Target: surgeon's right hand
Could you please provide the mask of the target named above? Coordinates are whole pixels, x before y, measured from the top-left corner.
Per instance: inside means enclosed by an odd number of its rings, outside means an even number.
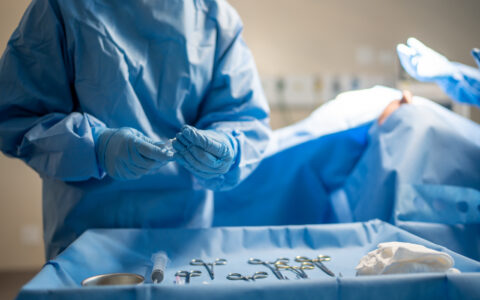
[[[95,128],[93,132],[95,143],[95,148],[99,165],[109,176],[115,179],[122,180],[136,179],[146,174],[154,171],[173,159],[173,153],[169,150],[167,146],[163,146],[162,143],[155,142],[138,131],[132,128],[107,129],[105,128]]]
[[[175,157],[176,161],[198,177],[207,180],[220,177],[228,172],[234,164],[238,151],[237,141],[231,135],[221,131],[211,130],[201,130],[186,124],[177,135],[172,145],[176,152]]]
[[[400,43],[397,47],[398,55],[401,63],[407,73],[414,78],[420,81],[425,81],[429,82],[447,78],[454,76],[456,69],[454,65],[444,56],[431,49],[415,38],[408,38],[406,45]]]

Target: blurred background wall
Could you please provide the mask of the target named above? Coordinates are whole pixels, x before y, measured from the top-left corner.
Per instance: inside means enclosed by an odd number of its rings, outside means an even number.
[[[8,158],[0,153],[0,271],[39,269],[44,261],[42,229],[41,194],[41,181],[38,175],[19,160]],[[0,5],[0,50],[2,55],[10,36],[18,24],[23,13],[30,2],[29,0],[1,0]]]
[[[272,127],[277,128],[303,118],[313,109],[336,96],[339,92],[361,88],[369,88],[376,84],[409,89],[416,95],[422,95],[448,106],[468,117],[480,120],[480,112],[476,109],[469,109],[459,105],[453,105],[447,97],[435,86],[430,84],[419,84],[408,79],[399,65],[396,53],[396,45],[412,35],[453,60],[475,66],[470,50],[475,47],[480,47],[480,36],[477,31],[480,24],[480,1],[472,0],[451,1],[447,0],[404,0],[400,1],[370,0],[363,1],[343,0],[233,0],[229,2],[237,9],[245,24],[245,38],[255,57],[265,90],[272,107]]]
[[[415,36],[450,59],[471,65],[475,65],[469,53],[472,47],[480,47],[480,36],[477,31],[480,26],[480,0],[405,0],[399,1],[375,0],[230,0],[231,4],[237,9],[245,24],[244,36],[255,57],[265,90],[272,107],[272,128],[282,127],[307,116],[312,110],[342,91],[382,84],[394,87],[405,87],[413,89],[415,94],[424,95],[452,108],[473,119],[480,120],[479,110],[452,105],[441,92],[429,85],[419,85],[405,77],[398,65],[395,49],[397,43],[406,41],[409,36]],[[41,179],[20,161],[0,156],[0,270],[38,269],[43,263],[42,227],[41,222]],[[28,4],[29,0],[1,0],[0,5],[0,48],[2,52]]]

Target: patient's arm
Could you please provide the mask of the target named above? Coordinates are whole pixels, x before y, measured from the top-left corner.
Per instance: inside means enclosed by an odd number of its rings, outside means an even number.
[[[395,100],[390,103],[384,110],[378,119],[378,125],[382,125],[385,120],[396,110],[403,104],[408,104],[412,103],[412,93],[409,91],[407,91],[406,90],[402,92],[402,98],[399,100]]]

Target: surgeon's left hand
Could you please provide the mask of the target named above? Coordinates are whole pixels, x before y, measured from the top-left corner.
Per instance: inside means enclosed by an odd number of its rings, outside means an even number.
[[[186,124],[176,136],[176,139],[172,142],[173,147],[176,151],[174,158],[180,164],[195,175],[203,179],[211,179],[228,172],[234,163],[237,155],[237,142],[233,137],[226,133],[220,131],[210,130],[200,130]]]
[[[431,49],[415,38],[409,38],[406,45],[400,43],[397,47],[397,50],[400,61],[406,72],[411,76],[420,81],[434,81],[447,78],[454,76],[456,69],[454,65],[444,56]]]

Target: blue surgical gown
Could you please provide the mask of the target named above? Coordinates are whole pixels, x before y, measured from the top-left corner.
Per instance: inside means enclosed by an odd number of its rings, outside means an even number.
[[[451,76],[450,76],[436,80],[436,82],[441,89],[454,100],[465,103],[480,106],[480,70],[464,64],[453,62],[452,64],[455,69],[455,73]]]
[[[158,172],[137,180],[117,181],[107,176],[98,166],[91,131],[96,127],[120,128],[131,127],[156,140],[172,139],[185,123],[201,129],[217,128],[232,133],[239,143],[239,156],[236,166],[227,173],[223,188],[230,188],[243,179],[255,168],[266,147],[269,137],[268,108],[252,56],[242,37],[242,24],[236,11],[224,1],[206,0],[124,0],[120,1],[94,0],[71,1],[65,0],[33,0],[10,40],[0,62],[0,148],[7,155],[20,158],[41,175],[43,182],[44,237],[47,258],[52,258],[88,228],[205,227],[212,225],[213,192],[197,186],[190,173],[175,163],[169,163]]]

